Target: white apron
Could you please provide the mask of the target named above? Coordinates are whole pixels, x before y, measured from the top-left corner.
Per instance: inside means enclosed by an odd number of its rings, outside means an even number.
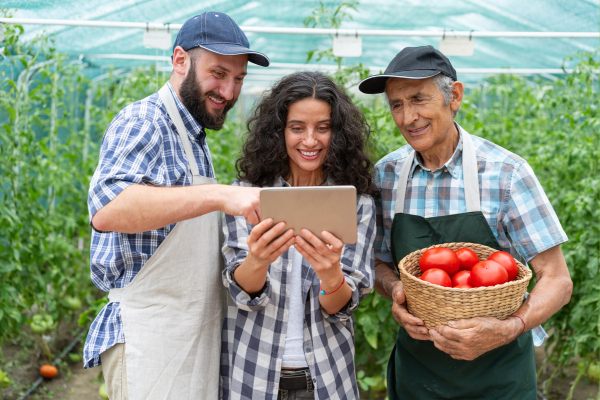
[[[127,382],[129,399],[134,400],[161,399],[186,400],[210,400],[218,398],[223,297],[223,288],[221,280],[222,260],[220,248],[221,226],[221,213],[217,211],[178,223],[128,286],[121,289],[111,289],[109,295],[110,302],[120,302],[126,345]],[[193,178],[193,185],[217,183],[215,179],[200,176],[186,129],[168,87],[164,86],[158,93],[176,127],[183,144]]]

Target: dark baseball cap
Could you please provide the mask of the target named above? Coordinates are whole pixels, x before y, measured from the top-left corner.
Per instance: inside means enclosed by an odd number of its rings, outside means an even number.
[[[456,72],[448,58],[432,46],[428,46],[410,47],[406,47],[399,53],[395,57],[388,66],[383,74],[371,76],[361,81],[358,87],[361,92],[368,94],[384,93],[386,87],[386,83],[389,78],[425,79],[442,73],[455,81],[457,80],[457,76]]]
[[[270,62],[269,58],[260,52],[254,51],[249,48],[249,42],[245,34],[235,22],[225,13],[210,11],[206,11],[186,21],[179,32],[173,46],[173,54],[176,47],[180,46],[186,51],[198,47],[200,47],[215,53],[225,55],[231,55],[248,54],[248,61],[263,67],[269,66]]]

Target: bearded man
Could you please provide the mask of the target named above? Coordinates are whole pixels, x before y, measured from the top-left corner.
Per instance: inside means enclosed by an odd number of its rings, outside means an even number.
[[[103,138],[98,166],[90,184],[88,204],[93,231],[91,249],[91,275],[95,286],[109,293],[109,302],[92,323],[84,348],[84,368],[102,365],[109,399],[218,399],[220,343],[223,298],[221,290],[220,211],[245,217],[251,225],[259,223],[259,189],[217,185],[204,129],[219,130],[239,96],[249,61],[266,68],[270,60],[263,54],[250,50],[248,40],[237,24],[225,13],[205,12],[185,22],[173,45],[173,71],[169,80],[159,92],[126,107],[112,121]]]

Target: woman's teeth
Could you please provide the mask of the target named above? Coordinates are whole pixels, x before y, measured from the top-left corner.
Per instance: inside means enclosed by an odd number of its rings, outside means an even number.
[[[301,154],[302,154],[309,157],[316,156],[318,154],[319,150],[312,152],[308,152],[300,150],[299,150]]]

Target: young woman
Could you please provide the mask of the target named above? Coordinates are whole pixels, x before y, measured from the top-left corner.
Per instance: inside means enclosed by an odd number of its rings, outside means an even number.
[[[221,367],[223,399],[359,399],[354,362],[354,321],[352,315],[361,300],[369,294],[373,285],[373,244],[375,236],[375,206],[371,196],[376,193],[371,176],[372,164],[365,153],[365,146],[369,136],[369,128],[363,116],[346,93],[329,78],[319,72],[300,72],[282,78],[261,101],[248,123],[248,132],[241,156],[236,162],[239,178],[231,185],[263,187],[317,186],[322,185],[354,185],[357,190],[358,242],[354,245],[345,245],[329,232],[322,233],[331,245],[326,245],[308,230],[301,231],[306,241],[281,223],[272,227],[273,220],[268,219],[255,226],[249,225],[244,218],[225,215],[224,227],[225,239],[223,250],[226,264],[222,279],[230,294],[223,332]]]

